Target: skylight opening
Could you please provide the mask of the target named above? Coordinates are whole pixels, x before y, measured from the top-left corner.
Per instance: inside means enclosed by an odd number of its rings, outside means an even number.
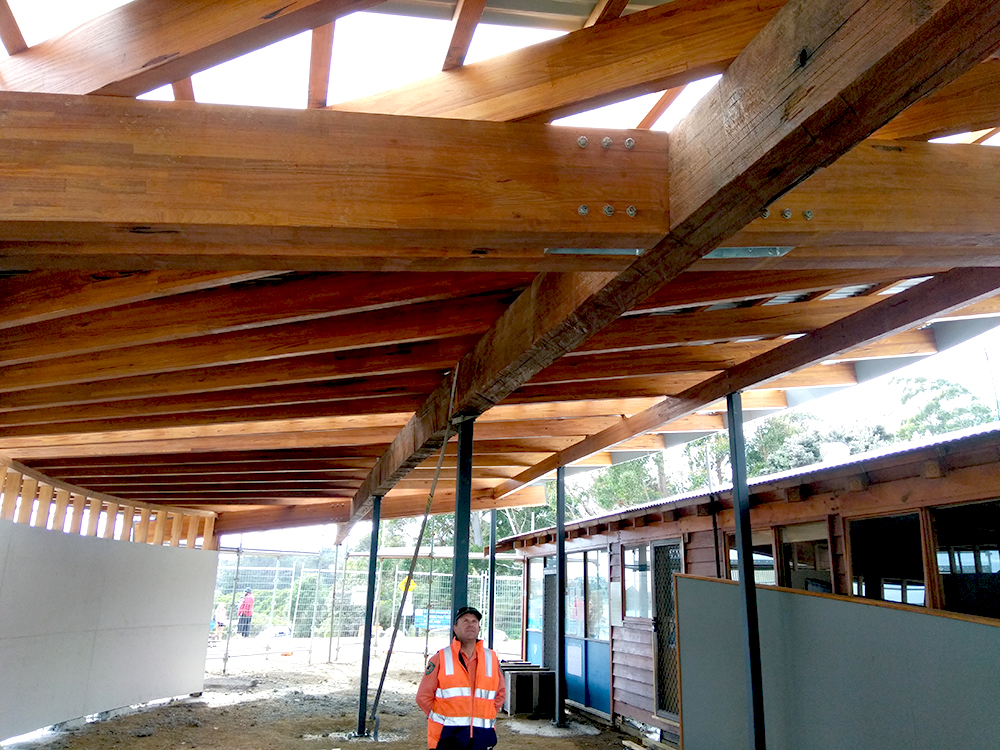
[[[26,43],[29,47],[62,35],[98,17],[127,4],[128,0],[27,0],[8,0],[8,5]]]

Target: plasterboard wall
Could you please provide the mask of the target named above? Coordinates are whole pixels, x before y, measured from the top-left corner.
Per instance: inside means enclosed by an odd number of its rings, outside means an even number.
[[[0,707],[0,739],[112,708],[201,691],[218,556],[216,552],[138,544],[68,535],[0,520]]]
[[[757,586],[766,740],[768,750],[828,750],[832,748],[911,750],[915,748],[1000,748],[1000,723],[995,719],[1000,700],[1000,627],[954,619],[922,611],[887,608],[834,597],[808,595]],[[684,750],[748,747],[746,688],[739,587],[725,582],[677,576],[678,637],[682,704],[681,724]]]

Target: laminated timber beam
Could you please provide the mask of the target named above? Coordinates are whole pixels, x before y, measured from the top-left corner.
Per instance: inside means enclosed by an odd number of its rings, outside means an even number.
[[[497,497],[593,452],[605,450],[619,442],[658,428],[676,419],[684,417],[729,394],[756,387],[822,360],[837,358],[856,348],[893,334],[976,301],[996,295],[1000,289],[1000,269],[954,269],[804,336],[745,361],[673,397],[669,397],[641,414],[623,420],[620,424],[586,438],[578,444],[551,457],[498,487]]]
[[[302,0],[292,3],[269,0],[242,0],[238,4],[222,0],[199,0],[181,3],[170,0],[133,0],[57,38],[45,41],[0,61],[0,81],[5,90],[74,94],[95,94],[134,97],[291,36],[332,22],[335,18],[376,5],[378,0]]]
[[[100,242],[133,255],[168,254],[187,243],[189,252],[211,254],[211,246],[227,246],[242,257],[251,253],[244,246],[267,246],[271,268],[277,263],[275,245],[326,247],[357,245],[379,248],[543,246],[640,248],[652,246],[667,230],[667,133],[616,131],[612,148],[600,147],[605,131],[587,131],[592,148],[578,146],[579,131],[539,125],[462,121],[309,110],[296,111],[219,105],[192,106],[105,97],[78,97],[0,92],[5,127],[0,132],[0,177],[5,187],[0,209],[4,242]],[[605,215],[604,205],[615,207],[613,215]]]
[[[455,374],[455,410],[461,415],[478,415],[503,399],[556,359],[571,350],[748,224],[761,210],[822,167],[827,166],[917,99],[963,74],[1000,44],[1000,8],[970,0],[931,2],[916,16],[908,3],[853,2],[848,4],[810,0],[791,0],[735,60],[720,81],[671,134],[670,169],[671,230],[663,240],[620,273],[541,274],[459,364]],[[449,417],[451,383],[447,377],[391,444],[352,501],[351,523],[367,515],[373,496],[383,494],[439,445]]]
[[[965,132],[1000,126],[1000,60],[991,59],[976,66],[966,74],[905,110],[875,134],[876,138],[893,139],[924,140]]]
[[[730,0],[725,3],[707,3],[702,0],[676,0],[666,4],[570,33],[562,37],[487,60],[453,69],[414,84],[332,106],[338,110],[499,121],[533,120],[544,121],[636,96],[682,85],[722,72],[783,5],[783,0]]]

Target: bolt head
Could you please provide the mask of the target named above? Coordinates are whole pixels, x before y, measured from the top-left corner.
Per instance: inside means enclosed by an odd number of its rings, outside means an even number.
[[[770,214],[769,208],[765,208],[761,210],[760,214],[762,218],[769,218]]]
[[[612,144],[612,140],[609,136],[605,136],[602,140],[602,144],[604,148],[609,148]]]
[[[782,214],[781,214],[784,219],[790,219],[792,215],[792,211],[791,210],[786,208],[782,210]]]
[[[629,137],[625,139],[624,144],[627,149],[632,149],[635,145],[635,141],[633,138]]]
[[[808,221],[808,220],[812,220],[814,217],[814,213],[810,210],[806,210],[803,214],[805,219]]]
[[[626,209],[626,213],[630,218],[634,218],[637,214],[637,210],[635,206],[630,205]]]
[[[604,214],[609,217],[613,215],[614,213],[614,208],[610,205],[605,205],[603,209]]]
[[[589,211],[589,207],[586,205],[580,205],[578,209],[578,211],[579,215],[584,216],[588,215]]]
[[[580,136],[577,140],[579,147],[584,148],[588,145],[588,138],[585,136]]]

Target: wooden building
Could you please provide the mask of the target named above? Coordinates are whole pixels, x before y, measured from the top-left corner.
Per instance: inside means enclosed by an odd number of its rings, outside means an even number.
[[[4,469],[0,536],[74,532],[98,544],[109,536],[151,547],[212,550],[221,534],[338,522],[342,536],[379,501],[383,518],[423,513],[439,447],[447,447],[432,512],[541,503],[538,481],[560,466],[611,462],[613,452],[650,451],[682,436],[723,428],[721,400],[738,390],[747,409],[783,409],[805,389],[853,385],[892,359],[925,356],[945,346],[950,322],[997,316],[1000,153],[981,144],[1000,123],[1000,5],[985,1],[720,0],[519,2],[511,0],[128,1],[49,39],[24,37],[15,0],[0,2],[0,241],[0,455]],[[342,18],[360,10],[451,19],[442,72],[412,84],[346,101],[328,101],[331,79],[369,75],[364,66],[331,69]],[[198,102],[200,74],[303,33],[311,51],[300,110]],[[463,65],[478,23],[562,29],[564,36]],[[550,125],[553,119],[654,93],[649,114],[626,130]],[[722,77],[670,133],[652,127],[684,86],[718,73]],[[475,443],[462,473],[450,437],[460,430]],[[2,609],[19,612],[26,602],[0,587]],[[932,137],[972,132],[961,144],[928,143]],[[137,99],[168,85],[174,101]]]
[[[903,447],[856,456],[838,464],[824,464],[757,479],[750,483],[755,583],[821,593],[829,593],[987,618],[1000,619],[1000,429],[993,425]],[[626,718],[676,736],[679,722],[673,575],[679,573],[736,580],[740,572],[735,554],[732,489],[682,496],[566,524],[567,578],[567,696],[578,705],[615,720]],[[497,549],[521,551],[527,562],[526,658],[550,667],[554,569],[555,529],[548,528],[501,540]]]

